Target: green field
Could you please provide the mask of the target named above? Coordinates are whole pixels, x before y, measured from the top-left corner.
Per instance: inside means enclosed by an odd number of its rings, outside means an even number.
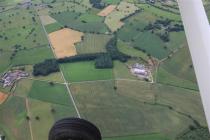
[[[113,75],[112,73],[112,69],[95,69],[95,66],[93,61],[89,61],[91,62],[81,62],[65,64],[62,64],[61,67],[64,74],[64,77],[68,80],[66,81],[73,82],[92,81],[97,80],[108,80],[112,79]]]
[[[0,16],[1,21],[0,24],[0,49],[7,50],[13,50],[15,45],[20,45],[19,49],[23,49],[32,48],[38,46],[45,45],[43,44],[48,44],[47,39],[41,26],[40,19],[36,16],[34,16],[35,12],[33,9],[31,9],[27,10],[23,8],[24,9],[12,9],[7,12],[3,12]]]
[[[57,22],[54,23],[50,24],[49,24],[45,26],[45,30],[46,28],[47,33],[51,33],[55,31],[60,30],[62,27],[63,29],[63,26]]]
[[[102,140],[169,140],[169,139],[162,135],[158,134],[147,134],[143,135],[137,135],[131,136],[119,137],[105,138]]]
[[[87,14],[82,14],[74,12],[62,12],[60,13],[51,15],[52,17],[64,26],[68,26],[70,28],[86,33],[86,32],[95,33],[104,33],[108,32],[108,30],[106,26],[103,22],[103,18],[95,15],[94,14],[90,14],[86,13]]]
[[[111,38],[113,36],[108,35],[96,34],[85,34],[83,38],[82,42],[81,42],[76,45],[76,49],[78,54],[95,53],[102,52],[106,52],[106,48],[105,47],[108,42]]]
[[[17,53],[13,60],[12,59],[12,64],[15,65],[25,65],[34,64],[42,62],[46,59],[48,59],[53,58],[53,54],[51,50],[48,46],[49,45],[45,45],[45,46],[27,50],[22,50],[18,52]]]
[[[141,58],[146,61],[150,58],[143,52],[132,47],[132,45],[131,47],[129,43],[126,43],[120,40],[118,40],[117,45],[118,48],[120,52],[122,52],[133,57],[137,57]]]
[[[118,61],[114,61],[114,66],[113,71],[115,79],[138,79],[136,77],[132,75],[127,65],[127,63],[123,63]]]
[[[70,98],[68,94],[67,90],[65,86],[61,84],[57,84],[51,85],[50,84],[46,82],[34,81],[32,85],[32,87],[28,95],[28,97],[39,100],[48,102],[53,103],[64,105],[69,105],[70,103]]]
[[[169,52],[169,50],[164,49],[164,44],[162,40],[157,36],[149,32],[142,32],[144,33],[140,33],[135,39],[134,42],[131,42],[132,46],[133,46],[139,49],[143,50],[148,54],[156,58],[161,59],[162,59],[168,56]]]
[[[142,100],[142,97],[147,97],[148,96],[144,91],[146,90],[148,93],[155,93],[156,89],[148,87],[148,88],[144,87],[144,83],[135,83],[137,89],[139,85],[143,84],[144,90],[137,90],[130,96],[127,91],[134,88],[126,84],[122,85],[123,81],[117,82],[117,86],[113,81],[108,81],[106,82],[97,82],[78,84],[72,84],[70,87],[75,99],[76,104],[79,109],[81,114],[84,118],[89,120],[95,123],[100,129],[104,137],[120,136],[140,134],[151,133],[160,133],[164,134],[172,139],[178,134],[185,130],[192,122],[191,120],[175,111],[169,109],[168,107],[156,105],[149,102],[147,104],[148,98]],[[120,88],[116,91],[114,90],[114,85]],[[143,95],[137,95],[141,93]],[[172,128],[174,129],[167,129]]]
[[[196,84],[196,79],[193,67],[191,67],[192,65],[192,61],[187,46],[185,46],[176,53],[174,55],[172,58],[168,59],[161,65],[165,70],[182,79],[188,80]]]
[[[0,69],[0,73],[3,73],[6,69],[7,71],[7,69],[9,66],[11,62],[10,58],[12,53],[10,52],[0,51],[0,65],[1,65]]]
[[[25,99],[23,98],[11,96],[7,101],[7,102],[0,106],[0,113],[1,111],[0,120],[0,129],[3,129],[4,133],[5,133],[8,140],[16,140],[14,139],[23,140],[30,140],[31,138],[30,139],[29,125],[25,117],[26,117],[27,111],[26,113]]]
[[[113,5],[118,4],[122,1],[120,0],[103,0],[101,1],[107,4],[115,4]]]

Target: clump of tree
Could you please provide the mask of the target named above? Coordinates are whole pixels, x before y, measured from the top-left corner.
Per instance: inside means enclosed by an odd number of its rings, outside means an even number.
[[[90,61],[95,60],[99,55],[100,57],[101,53],[95,53],[91,54],[81,54],[74,56],[69,57],[61,58],[57,60],[59,64],[60,63],[68,63],[77,62],[86,61]]]
[[[99,69],[112,68],[113,68],[113,62],[110,55],[108,53],[104,53],[102,54],[95,59],[95,67]]]
[[[167,42],[171,41],[170,40],[169,33],[167,32],[159,34],[158,35],[162,41]]]
[[[107,44],[106,47],[107,53],[111,56],[112,60],[118,60],[122,62],[126,62],[129,58],[131,58],[130,56],[123,53],[118,50],[117,45],[117,36],[113,37]]]
[[[103,9],[105,7],[105,3],[102,3],[101,0],[89,0],[89,1],[92,5],[93,7],[99,9]]]
[[[57,61],[54,59],[49,59],[45,60],[45,61],[34,65],[33,68],[33,75],[36,76],[40,76],[38,75],[45,76],[46,76],[50,74],[50,73],[57,72],[59,71],[59,67]]]

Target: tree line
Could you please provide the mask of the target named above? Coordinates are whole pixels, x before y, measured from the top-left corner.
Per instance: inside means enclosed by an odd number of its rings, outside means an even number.
[[[59,70],[59,64],[65,63],[69,63],[85,61],[95,61],[95,68],[100,69],[114,68],[113,67],[113,60],[118,60],[122,62],[126,62],[131,56],[125,54],[119,51],[117,47],[117,36],[114,36],[106,45],[106,51],[108,52],[102,53],[83,54],[79,54],[79,55],[62,58],[56,59],[48,59],[43,62],[36,64],[33,67],[33,75],[36,76],[42,75],[43,76],[49,75],[51,73],[60,71]]]

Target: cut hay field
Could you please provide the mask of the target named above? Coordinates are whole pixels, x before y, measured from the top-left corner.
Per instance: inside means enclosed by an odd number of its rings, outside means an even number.
[[[76,44],[76,49],[78,54],[95,53],[102,52],[106,52],[106,47],[105,47],[108,42],[112,37],[112,35],[95,34],[86,34],[83,36],[83,40],[81,42]]]
[[[111,31],[113,32],[117,30],[122,27],[124,23],[120,21],[122,19],[128,16],[133,13],[137,10],[138,10],[138,7],[137,7],[133,4],[126,2],[120,2],[120,3],[115,10],[110,13],[105,19],[105,22]]]
[[[127,81],[127,83],[123,83],[123,81],[117,81],[116,85],[113,81],[107,81],[105,82],[96,82],[75,84],[71,84],[70,87],[71,91],[74,96],[75,101],[79,109],[82,116],[86,119],[91,121],[97,125],[100,129],[102,133],[103,137],[123,136],[150,133],[160,133],[172,139],[176,138],[176,135],[187,129],[189,125],[193,123],[190,119],[182,115],[175,111],[169,109],[168,107],[156,105],[151,103],[146,102],[152,100],[152,95],[156,93],[158,89],[158,87],[154,85],[155,87],[146,86],[141,82],[133,82],[132,86],[129,86],[129,82],[131,85],[131,81]],[[139,90],[138,86],[144,87],[144,89]],[[129,94],[131,88],[135,90],[130,94]],[[118,89],[115,92],[114,86]],[[170,91],[165,94],[170,94]],[[183,105],[186,102],[182,102]],[[167,129],[172,128],[174,129]]]
[[[61,84],[57,84],[55,83],[52,85],[50,85],[50,83],[38,81],[34,81],[28,95],[28,97],[39,100],[52,103],[64,105],[69,105],[70,103],[70,98],[66,88],[65,85]]]
[[[109,80],[113,78],[113,74],[112,69],[95,69],[95,66],[94,61],[89,61],[91,62],[79,62],[75,63],[63,64],[62,63],[61,68],[64,74],[64,76],[68,82],[79,82],[86,81],[103,80]]]
[[[5,103],[0,106],[0,113],[1,111],[0,120],[0,128],[3,128],[3,130],[6,134],[7,139],[10,140],[16,139],[21,140],[31,140],[30,134],[28,121],[25,119],[27,113],[26,110],[25,100],[24,99],[19,97],[11,96]]]
[[[110,5],[106,7],[104,9],[98,13],[98,15],[104,17],[109,15],[116,7],[116,5]]]
[[[8,97],[8,94],[6,94],[0,91],[0,105],[4,103]]]
[[[30,92],[33,82],[33,80],[25,79],[20,80],[17,84],[16,87],[16,88],[14,92],[15,95],[21,97],[28,97],[28,93]]]
[[[83,36],[83,33],[70,29],[65,28],[58,31],[53,32],[49,34],[49,38],[55,53],[56,57],[58,58],[62,58],[76,55],[77,54],[75,46],[75,43],[77,43],[81,41],[81,37]]]

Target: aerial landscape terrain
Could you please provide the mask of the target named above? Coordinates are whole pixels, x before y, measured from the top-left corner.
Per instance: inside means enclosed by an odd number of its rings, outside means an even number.
[[[47,140],[49,130],[56,121],[68,117],[78,117],[88,120],[96,125],[100,130],[104,140],[209,140],[210,138],[194,70],[178,6],[176,0],[0,0],[0,138],[7,140]],[[210,0],[203,0],[209,20],[210,18]]]

